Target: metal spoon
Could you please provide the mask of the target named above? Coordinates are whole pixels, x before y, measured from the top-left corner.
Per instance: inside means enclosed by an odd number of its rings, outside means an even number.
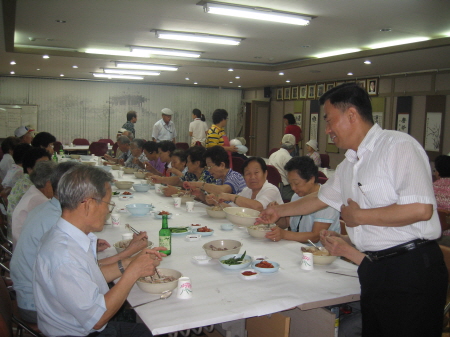
[[[132,307],[129,309],[133,309],[149,303],[159,300],[163,300],[168,298],[172,295],[172,291],[168,290],[166,290],[161,294],[160,298],[152,300],[152,301],[145,302]]]
[[[308,239],[308,242],[314,246],[314,247],[320,251],[321,250],[320,247],[316,246],[312,241]]]

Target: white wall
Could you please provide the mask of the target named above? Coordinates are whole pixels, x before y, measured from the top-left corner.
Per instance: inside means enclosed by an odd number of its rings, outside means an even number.
[[[0,104],[23,104],[38,105],[38,131],[46,131],[51,133],[64,144],[69,143],[75,138],[86,138],[92,142],[102,138],[115,138],[117,132],[126,121],[126,114],[130,109],[138,112],[138,120],[135,126],[137,137],[150,140],[153,124],[161,118],[161,109],[166,107],[172,109],[175,113],[173,119],[178,133],[177,142],[188,142],[188,128],[191,121],[192,109],[198,108],[205,114],[208,125],[212,123],[212,112],[219,107],[228,111],[229,119],[226,133],[232,139],[235,135],[237,115],[241,107],[241,98],[242,92],[238,90],[173,86],[85,81],[0,77]],[[9,135],[0,135],[1,139]]]

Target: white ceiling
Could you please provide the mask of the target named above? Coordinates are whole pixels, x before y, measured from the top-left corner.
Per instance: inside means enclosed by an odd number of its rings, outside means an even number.
[[[15,70],[15,76],[28,76],[60,78],[93,79],[92,72],[101,72],[103,67],[114,67],[114,61],[125,60],[140,62],[180,65],[178,72],[162,72],[160,76],[146,76],[143,82],[189,85],[232,87],[240,85],[244,88],[287,85],[286,80],[290,80],[291,84],[368,77],[387,74],[450,69],[450,1],[404,0],[296,0],[236,0],[223,2],[262,7],[316,16],[307,27],[206,14],[196,0],[76,0],[3,0],[3,7],[0,58],[0,75],[8,75]],[[130,45],[194,50],[203,52],[201,59],[133,58],[97,55],[90,55],[83,52],[87,48],[127,49]],[[157,39],[151,29],[204,33],[245,38],[240,46],[226,46]],[[367,48],[370,44],[414,37],[427,37],[432,40],[402,46],[373,50]],[[313,55],[344,48],[360,48],[361,52],[317,60]],[[73,48],[78,51],[42,50],[19,47],[17,45]],[[372,60],[372,65],[362,64],[365,59]],[[379,32],[383,28],[391,28],[392,32]],[[49,60],[42,59],[43,54],[51,55]],[[15,23],[11,22],[15,4]],[[353,77],[347,76],[347,72],[353,72]],[[229,67],[234,68],[234,72],[228,72]],[[277,75],[282,70],[285,76]],[[56,23],[63,19],[67,23]],[[13,59],[17,64],[9,65]]]

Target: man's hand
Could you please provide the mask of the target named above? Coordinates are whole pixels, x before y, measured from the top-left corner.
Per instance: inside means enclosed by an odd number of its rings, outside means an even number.
[[[118,163],[119,165],[124,166],[125,161],[123,160],[125,159],[120,159]]]
[[[153,250],[149,249],[145,249],[139,254],[134,259],[128,266],[126,269],[126,273],[131,273],[136,280],[142,277],[150,276],[155,274],[155,269],[160,263],[162,256],[166,255],[159,253],[158,249],[163,247],[159,247]]]
[[[361,209],[358,204],[351,199],[350,198],[347,200],[348,206],[342,205],[341,208],[341,216],[342,218],[345,222],[348,227],[356,227],[362,224],[357,221],[357,218],[358,214],[361,210]]]
[[[178,169],[171,167],[173,168],[169,168],[168,171],[179,177],[182,177],[183,175],[183,173],[179,170]]]
[[[256,220],[255,225],[260,224],[271,224],[276,222],[280,217],[277,212],[275,207],[267,207],[266,209],[261,212],[259,216]]]
[[[97,252],[99,252],[103,251],[108,248],[110,247],[110,245],[107,241],[102,239],[98,239],[97,242]]]
[[[173,195],[178,193],[178,189],[176,187],[172,186],[171,187],[170,185],[165,188],[164,188],[163,192],[166,197],[169,197]]]
[[[123,252],[127,256],[131,256],[147,247],[148,245],[148,239],[147,232],[143,231],[145,232],[140,232],[139,236],[138,234],[133,234],[133,238],[128,246]]]
[[[270,229],[272,230],[264,236],[272,241],[279,241],[284,238],[284,233],[285,231],[280,228],[281,227],[276,226]]]

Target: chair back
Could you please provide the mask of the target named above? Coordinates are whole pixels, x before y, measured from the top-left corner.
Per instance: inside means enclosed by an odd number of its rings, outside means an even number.
[[[281,148],[273,148],[269,151],[268,156],[269,157],[271,157],[269,156],[280,149]]]
[[[73,140],[73,144],[76,145],[90,145],[90,143],[87,139],[81,138],[77,138]]]
[[[103,156],[108,150],[108,144],[106,143],[96,142],[92,142],[94,143],[90,144],[89,149],[90,153],[95,155],[98,156]]]
[[[189,149],[189,144],[187,143],[179,142],[175,144],[176,148],[182,150],[183,150],[185,151]]]
[[[281,176],[279,172],[275,167],[271,165],[267,165],[267,171],[268,173],[267,178],[268,182],[280,188],[281,186],[282,181]]]
[[[319,177],[326,178],[328,177],[321,171],[318,171],[318,177],[321,178]]]
[[[243,175],[243,172],[242,167],[244,163],[244,160],[242,158],[238,157],[232,156],[232,164],[233,170]]]
[[[57,141],[53,143],[54,145],[54,151],[58,153],[60,153],[58,152],[62,149],[63,151],[63,146],[61,142]]]
[[[106,143],[112,146],[114,145],[114,141],[110,139],[101,139],[97,142]]]
[[[318,183],[323,185],[324,184],[327,182],[328,178],[324,177],[318,177]]]
[[[327,154],[320,154],[321,162],[321,167],[324,168],[330,168],[329,166],[330,158],[329,160],[329,155]]]
[[[442,232],[443,232],[446,230],[450,229],[450,211],[442,209],[438,209],[438,214],[440,221]]]

